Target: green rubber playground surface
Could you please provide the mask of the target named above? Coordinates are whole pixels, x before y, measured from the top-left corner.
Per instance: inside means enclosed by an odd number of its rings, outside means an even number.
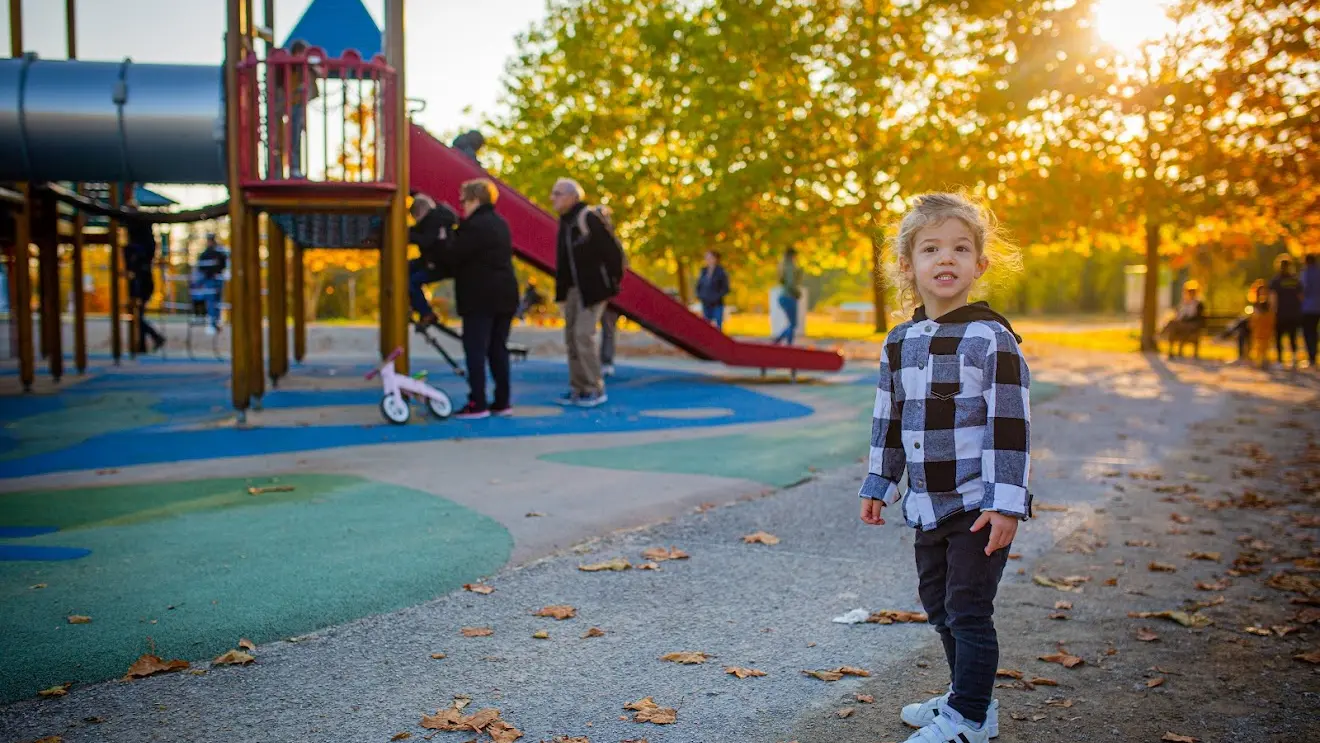
[[[705,475],[745,479],[775,487],[787,487],[809,478],[814,472],[856,465],[868,452],[869,425],[875,392],[869,385],[840,385],[809,388],[811,396],[857,409],[854,420],[823,423],[811,421],[763,432],[686,439],[626,446],[556,452],[540,456],[540,460],[572,465],[621,470]],[[1058,385],[1033,382],[1031,393],[1033,403],[1039,404],[1059,394]]]
[[[497,522],[436,495],[354,477],[302,475],[268,479],[230,479],[0,494],[0,527],[58,527],[59,531],[32,537],[0,539],[0,547],[60,547],[91,550],[85,557],[53,561],[11,559],[0,561],[0,634],[4,639],[0,702],[10,702],[63,682],[87,683],[121,676],[140,654],[154,650],[160,657],[207,661],[236,646],[241,636],[263,643],[423,602],[498,570],[509,558],[513,540]],[[248,494],[249,486],[291,485],[291,491]],[[68,615],[91,616],[90,624],[68,624]]]

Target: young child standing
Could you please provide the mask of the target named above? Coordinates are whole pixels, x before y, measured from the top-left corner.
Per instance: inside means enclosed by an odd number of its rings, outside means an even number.
[[[990,265],[988,250],[1001,251],[992,215],[962,196],[938,193],[921,196],[901,222],[894,248],[903,293],[921,300],[912,319],[892,329],[884,344],[874,413],[868,474],[860,491],[862,522],[883,525],[882,509],[900,501],[899,483],[906,469],[908,484],[902,507],[907,524],[918,529],[915,547],[921,601],[943,644],[952,677],[950,693],[902,708],[902,721],[920,729],[907,740],[922,743],[983,743],[998,735],[998,703],[991,698],[998,661],[997,637],[992,619],[994,598],[1019,522],[1031,516],[1031,497],[1027,489],[1030,464],[1029,371],[1010,323],[983,302],[967,303],[971,290]],[[1012,264],[1018,256],[1007,252],[997,263]]]

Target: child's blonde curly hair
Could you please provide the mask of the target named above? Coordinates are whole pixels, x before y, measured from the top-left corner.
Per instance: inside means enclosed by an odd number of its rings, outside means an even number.
[[[1007,240],[995,216],[987,206],[979,200],[960,193],[937,192],[918,196],[900,222],[890,240],[886,268],[890,281],[898,290],[899,303],[906,309],[920,303],[915,282],[904,268],[911,266],[917,234],[925,227],[939,225],[950,219],[958,219],[964,223],[972,234],[977,253],[998,269],[997,274],[1002,277],[1022,270],[1022,256],[1017,247]]]

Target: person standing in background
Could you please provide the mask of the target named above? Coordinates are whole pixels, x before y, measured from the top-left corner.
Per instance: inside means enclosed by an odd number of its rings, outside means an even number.
[[[1302,331],[1311,370],[1316,368],[1317,354],[1320,349],[1320,261],[1317,261],[1317,254],[1313,252],[1307,254],[1304,259],[1304,267],[1300,277],[1302,290]]]
[[[209,322],[206,331],[208,335],[216,335],[220,326],[220,306],[223,283],[223,275],[227,267],[227,255],[218,242],[215,233],[207,233],[206,238],[206,246],[198,258],[193,289],[193,296],[202,300]]]
[[[706,253],[705,262],[697,281],[696,292],[702,307],[703,317],[717,328],[722,330],[726,297],[730,292],[729,277],[720,262],[720,254],[713,249]]]
[[[1285,336],[1289,339],[1292,352],[1292,366],[1297,367],[1299,363],[1298,332],[1302,325],[1303,302],[1301,281],[1297,275],[1294,262],[1291,256],[1284,254],[1276,259],[1276,274],[1268,284],[1270,303],[1275,322],[1274,333],[1278,361],[1282,366],[1284,357],[1284,340]]]
[[[779,297],[779,304],[787,318],[787,325],[785,329],[773,342],[777,345],[782,343],[792,346],[798,322],[799,301],[801,296],[800,279],[800,273],[795,261],[796,251],[792,248],[788,248],[780,262],[778,270],[778,276],[781,293]]]
[[[123,216],[127,239],[123,252],[123,259],[128,278],[128,294],[137,325],[140,330],[139,337],[131,339],[137,353],[147,353],[147,339],[151,341],[151,352],[156,351],[165,344],[165,337],[145,318],[145,308],[154,294],[154,279],[152,272],[157,252],[157,245],[152,222],[138,212],[136,198],[131,198],[128,203],[130,214]],[[116,309],[112,308],[112,319],[119,321],[113,316]]]

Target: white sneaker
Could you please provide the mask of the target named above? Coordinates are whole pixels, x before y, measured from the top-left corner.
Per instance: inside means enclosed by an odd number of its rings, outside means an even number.
[[[205,329],[205,334],[208,336],[213,336],[217,335],[218,331],[216,327],[212,325],[207,325]]]
[[[988,733],[988,725],[983,726],[981,730],[975,730],[965,722],[955,722],[947,716],[941,714],[936,716],[930,724],[923,727],[907,739],[907,743],[988,743],[990,737]]]
[[[946,705],[951,692],[947,692],[943,695],[935,697],[922,703],[915,703],[904,706],[900,715],[903,722],[908,725],[915,728],[922,728],[931,724],[939,714],[939,710]],[[983,728],[988,738],[996,738],[999,734],[998,716],[999,704],[998,699],[992,699]]]
[[[602,366],[602,376],[607,377],[613,377],[615,374],[615,368],[613,364],[607,364]]]

